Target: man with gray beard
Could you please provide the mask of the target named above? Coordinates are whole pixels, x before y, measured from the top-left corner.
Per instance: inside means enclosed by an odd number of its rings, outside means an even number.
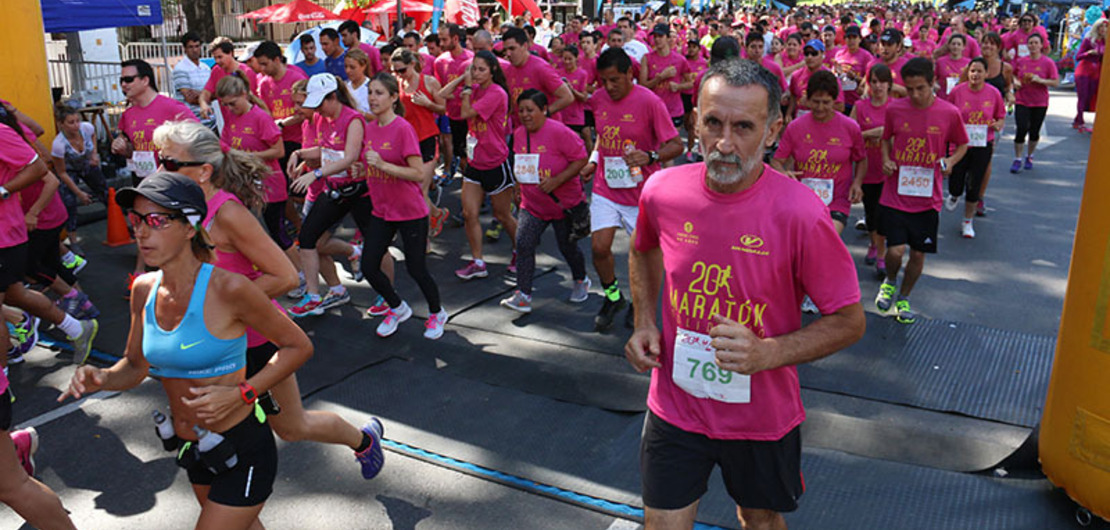
[[[635,370],[653,372],[641,448],[642,491],[647,529],[687,529],[693,526],[699,502],[714,467],[718,466],[744,529],[786,529],[781,513],[795,510],[802,491],[800,425],[805,417],[795,365],[820,359],[859,340],[866,328],[855,267],[821,200],[804,185],[762,163],[762,154],[782,129],[779,80],[753,61],[734,59],[713,65],[705,75],[699,95],[695,127],[707,161],[658,171],[643,187],[630,259],[631,288],[636,311],[635,330],[624,350]],[[823,317],[802,328],[799,305],[807,293],[821,310]],[[664,280],[661,330],[654,310]]]

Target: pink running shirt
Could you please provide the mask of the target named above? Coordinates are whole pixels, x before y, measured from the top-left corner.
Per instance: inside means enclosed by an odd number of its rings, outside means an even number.
[[[516,154],[539,154],[538,172],[540,180],[557,176],[573,161],[584,160],[587,156],[583,140],[572,130],[562,123],[548,119],[540,129],[534,133],[530,133],[522,126],[515,129],[513,143]],[[521,182],[521,207],[541,220],[558,220],[564,218],[564,209],[572,207],[582,202],[585,198],[580,178],[576,174],[552,192],[559,200],[559,205],[536,184]]]
[[[940,211],[943,202],[942,189],[943,175],[939,166],[940,159],[946,156],[948,144],[957,146],[969,143],[958,109],[949,103],[937,98],[927,109],[916,109],[907,97],[891,102],[887,109],[884,125],[883,139],[892,141],[891,158],[900,167],[892,174],[887,176],[879,204],[908,213],[917,213],[932,210]],[[931,196],[915,196],[906,188],[906,178],[912,174],[905,167],[931,169],[933,190]]]
[[[623,157],[626,153],[626,145],[631,145],[633,149],[645,151],[656,151],[666,142],[679,136],[663,103],[653,92],[639,85],[634,85],[626,96],[618,102],[613,102],[605,89],[598,89],[588,101],[589,108],[594,112],[598,137],[595,149],[599,154],[593,189],[595,193],[618,204],[633,206],[639,203],[640,193],[646,180],[661,167],[658,162],[640,168],[644,180],[630,188],[612,188],[606,181],[605,157]]]
[[[394,177],[375,167],[368,166],[369,177],[368,181],[374,216],[391,222],[418,219],[428,216],[429,210],[419,183]],[[366,124],[365,150],[373,150],[379,154],[384,162],[408,168],[408,157],[421,155],[415,129],[409,122],[397,115],[389,124],[381,126],[376,119]]]
[[[509,106],[507,93],[498,85],[491,82],[486,88],[474,87],[471,97],[471,106],[478,114],[468,120],[468,134],[477,138],[477,144],[474,150],[474,156],[470,159],[469,164],[480,171],[496,168],[507,159],[509,152],[505,139],[508,131],[507,114]]]
[[[255,153],[267,150],[276,143],[282,142],[282,133],[268,112],[253,104],[248,111],[240,117],[228,108],[220,107],[225,123],[221,136],[221,143],[231,148],[251,153]],[[264,161],[271,170],[264,182],[265,188],[265,199],[267,203],[285,201],[288,197],[288,186],[278,158]]]
[[[859,124],[839,112],[834,112],[829,122],[820,123],[810,113],[794,120],[785,128],[774,158],[783,159],[793,157],[795,170],[802,172],[801,181],[812,189],[828,206],[830,210],[848,214],[851,206],[848,195],[855,174],[853,163],[865,159],[864,145]]]

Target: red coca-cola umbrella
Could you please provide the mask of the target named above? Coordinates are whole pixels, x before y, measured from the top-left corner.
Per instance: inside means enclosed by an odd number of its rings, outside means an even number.
[[[358,7],[348,7],[339,12],[338,15],[341,19],[354,21],[361,26],[366,19],[366,9]]]
[[[243,19],[262,19],[270,16],[280,5],[272,5],[240,15],[236,18]]]
[[[401,9],[407,15],[411,13],[430,13],[434,11],[433,5],[419,0],[401,0]],[[384,0],[365,10],[366,13],[376,15],[382,13],[395,14],[397,10],[397,4],[396,0]]]
[[[275,6],[268,16],[262,18],[259,22],[274,23],[291,23],[336,20],[343,20],[341,16],[317,5],[308,0],[293,0],[288,3]]]

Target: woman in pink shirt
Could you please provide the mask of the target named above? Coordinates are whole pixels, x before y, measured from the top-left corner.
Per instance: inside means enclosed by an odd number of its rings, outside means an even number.
[[[1092,132],[1086,126],[1084,120],[1084,113],[1096,111],[1092,104],[1098,89],[1103,58],[1106,46],[1107,22],[1106,18],[1096,21],[1090,30],[1087,38],[1083,39],[1076,57],[1076,64],[1075,77],[1077,97],[1077,113],[1072,127],[1082,132]]]
[[[792,33],[787,38],[784,51],[777,56],[776,60],[782,68],[783,74],[787,79],[796,71],[805,67],[804,57],[802,53],[803,49],[803,36],[799,33]]]
[[[1045,118],[1049,104],[1049,87],[1057,87],[1060,82],[1055,62],[1042,54],[1044,42],[1039,33],[1028,36],[1029,56],[1015,58],[1014,65],[1015,109],[1014,114],[1017,127],[1014,143],[1015,159],[1011,166],[1010,173],[1018,173],[1023,169],[1022,150],[1028,134],[1029,141],[1024,160],[1024,170],[1033,169],[1033,155],[1039,140],[1039,133]]]
[[[368,181],[373,209],[368,229],[364,231],[365,264],[377,264],[383,259],[392,240],[399,232],[403,243],[406,269],[420,288],[428,304],[429,316],[425,324],[425,338],[434,340],[442,336],[448,314],[441,308],[438,288],[427,268],[425,255],[428,234],[429,210],[421,187],[424,177],[419,143],[414,127],[402,117],[406,110],[400,99],[400,90],[397,80],[388,73],[380,72],[371,79],[368,99],[371,113],[377,118],[366,125],[365,158],[368,170]],[[390,278],[383,270],[364,265],[364,273],[374,290],[384,298],[389,308],[377,330],[378,336],[385,337],[394,334],[399,324],[412,316],[412,309],[397,294]]]
[[[225,77],[217,83],[216,91],[224,121],[220,142],[229,148],[254,154],[270,169],[263,178],[265,206],[262,211],[265,226],[270,236],[295,264],[299,262],[282,220],[288,195],[288,184],[278,162],[285,156],[281,130],[269,113],[253,103],[249,95],[247,84],[242,78],[233,75]]]
[[[856,120],[860,127],[868,162],[867,172],[859,186],[865,213],[863,228],[868,231],[870,242],[865,259],[865,265],[875,265],[878,275],[885,277],[885,238],[878,233],[878,224],[879,200],[882,194],[883,184],[886,178],[882,171],[881,143],[887,106],[890,102],[890,91],[893,84],[893,76],[889,67],[881,63],[875,63],[868,72],[869,81],[867,88],[870,95],[868,99],[859,101],[853,108],[850,117]]]
[[[454,272],[463,280],[488,277],[488,272],[482,251],[482,235],[478,212],[484,197],[489,194],[494,216],[508,232],[515,247],[517,223],[511,212],[514,182],[507,143],[508,95],[506,81],[498,60],[491,52],[483,50],[475,54],[474,60],[464,75],[448,83],[440,92],[441,96],[453,93],[458,84],[463,84],[461,95],[461,117],[468,121],[467,149],[474,151],[464,174],[462,204],[466,233],[473,260],[464,267]],[[516,272],[515,255],[509,266],[508,273],[513,276]]]
[[[949,178],[949,196],[944,205],[950,211],[955,211],[960,196],[966,191],[962,237],[971,239],[975,237],[973,222],[980,196],[981,184],[988,168],[993,154],[993,142],[997,133],[1001,132],[1004,126],[1006,113],[1004,100],[1000,92],[993,86],[986,84],[987,64],[985,59],[979,57],[972,60],[968,67],[968,83],[957,86],[949,95],[949,101],[959,110],[969,137],[969,146],[966,154],[954,168]]]
[[[965,57],[964,50],[967,40],[966,36],[959,34],[954,34],[949,37],[947,48],[950,54],[936,58],[935,69],[935,82],[937,86],[937,96],[942,99],[947,100],[947,95],[960,81],[962,75],[971,59]]]
[[[812,189],[828,208],[838,233],[842,231],[847,222],[850,205],[861,200],[860,192],[852,193],[854,181],[863,181],[868,166],[860,127],[856,122],[836,111],[834,105],[839,94],[839,86],[835,74],[826,70],[819,70],[808,78],[806,96],[811,111],[791,121],[784,131],[771,166],[786,174],[793,176]]]
[[[554,227],[557,246],[571,270],[574,283],[569,299],[573,303],[586,302],[590,285],[586,272],[585,258],[576,241],[571,239],[571,224],[564,211],[583,203],[585,198],[578,172],[587,164],[587,154],[582,140],[574,131],[555,120],[549,120],[546,115],[548,102],[546,96],[536,89],[527,89],[518,98],[517,103],[521,125],[514,132],[513,145],[515,155],[514,172],[521,189],[521,205],[517,244],[518,254],[517,289],[511,297],[500,301],[503,307],[523,313],[531,313],[532,283],[535,266],[535,251],[541,236],[549,224]]]

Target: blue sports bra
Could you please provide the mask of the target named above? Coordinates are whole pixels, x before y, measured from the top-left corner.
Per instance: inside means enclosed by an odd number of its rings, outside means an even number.
[[[246,366],[247,335],[231,339],[221,339],[212,335],[205,325],[203,312],[207,289],[213,268],[211,264],[205,263],[200,267],[186,313],[175,330],[165,331],[158,325],[155,314],[156,295],[162,279],[162,271],[155,272],[156,278],[145,304],[142,347],[144,356],[150,364],[150,374],[155,377],[193,379],[215,377],[235,372]]]

